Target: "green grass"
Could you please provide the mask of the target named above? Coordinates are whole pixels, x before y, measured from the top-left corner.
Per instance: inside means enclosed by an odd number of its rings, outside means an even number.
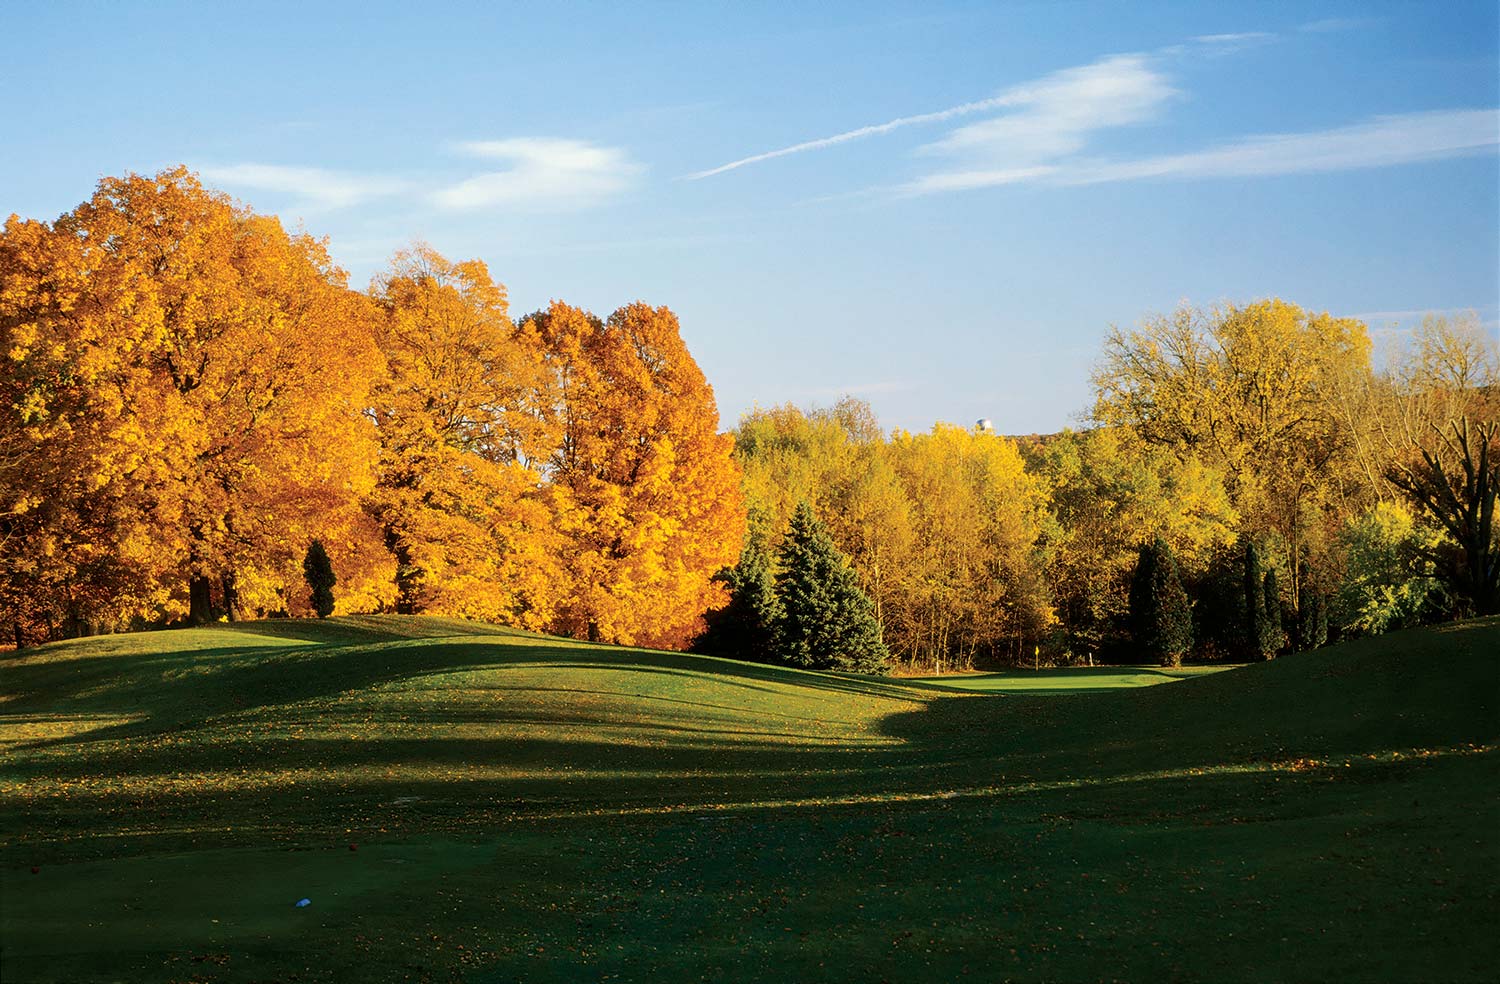
[[[1048,695],[1074,695],[1156,685],[1218,672],[1228,668],[1223,666],[1180,667],[1170,668],[1151,666],[1113,666],[1109,667],[1071,667],[1031,670],[1021,669],[998,672],[956,674],[916,678],[928,683],[953,689],[981,693],[1043,696]]]
[[[570,642],[456,621],[368,617],[117,636],[50,645],[0,663],[0,976],[6,981],[436,981],[1085,979],[1170,980],[1490,980],[1497,960],[1499,619],[1406,633],[1149,687],[1161,674],[1143,667],[889,682]]]

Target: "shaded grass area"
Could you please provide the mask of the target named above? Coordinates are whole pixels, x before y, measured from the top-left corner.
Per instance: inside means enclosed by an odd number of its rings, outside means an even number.
[[[996,674],[991,695],[958,693],[945,681],[881,681],[591,645],[461,622],[387,617],[268,623],[97,639],[47,646],[0,665],[1,956],[6,981],[169,980],[180,981],[714,979],[1122,978],[1127,979],[1487,979],[1497,957],[1497,698],[1500,619],[1406,633],[1158,686],[1084,675],[1035,678],[1032,697]],[[1074,700],[1042,699],[1073,681]]]

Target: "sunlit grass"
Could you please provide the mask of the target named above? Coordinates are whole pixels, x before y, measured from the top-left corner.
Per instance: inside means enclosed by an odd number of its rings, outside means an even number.
[[[1069,695],[1150,686],[1217,673],[1230,667],[1222,666],[1204,666],[1168,668],[1147,666],[1101,667],[1050,668],[1033,670],[1023,669],[985,673],[969,673],[913,678],[938,686],[981,693],[1042,695],[1046,694]]]
[[[126,714],[102,715],[37,713],[39,714],[0,714],[0,749],[20,747],[77,737],[102,729],[141,722],[145,718]]]

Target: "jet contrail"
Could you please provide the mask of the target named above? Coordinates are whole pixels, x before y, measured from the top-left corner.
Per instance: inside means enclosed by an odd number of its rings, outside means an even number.
[[[1012,93],[961,105],[935,112],[899,118],[885,123],[863,127],[831,136],[809,141],[736,160],[714,168],[686,175],[687,180],[699,180],[766,160],[835,145],[869,136],[881,134],[906,126],[947,120],[956,117],[1016,104],[1018,98]]]

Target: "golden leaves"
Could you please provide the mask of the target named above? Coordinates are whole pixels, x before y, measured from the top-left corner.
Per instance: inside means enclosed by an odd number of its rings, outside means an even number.
[[[5,291],[0,310],[11,360],[3,381],[9,401],[29,407],[17,425],[7,422],[0,443],[35,446],[15,484],[41,494],[48,508],[5,546],[19,554],[55,542],[54,562],[17,579],[9,562],[2,591],[24,594],[62,619],[116,621],[134,614],[160,617],[160,605],[191,574],[222,570],[253,586],[246,600],[275,609],[309,529],[349,525],[359,505],[347,491],[367,483],[370,426],[356,414],[381,363],[363,315],[367,303],[348,291],[321,244],[304,236],[288,237],[277,220],[240,210],[182,169],[101,181],[95,196],[53,224],[10,222],[0,245]],[[168,600],[166,613],[181,611],[181,600]]]
[[[321,240],[286,233],[278,220],[241,208],[181,169],[102,180],[92,198],[51,225],[12,218],[0,240],[0,352],[5,352],[4,402],[19,411],[0,424],[0,473],[6,480],[5,512],[21,517],[5,540],[4,606],[26,619],[113,622],[184,614],[190,579],[199,598],[254,612],[305,611],[298,561],[311,538],[323,540],[340,575],[339,611],[396,607],[672,645],[688,642],[698,615],[719,596],[709,576],[737,556],[744,523],[738,477],[708,384],[682,343],[675,314],[640,302],[621,307],[606,322],[562,304],[519,328],[509,320],[507,294],[478,259],[453,263],[422,243],[397,255],[366,296],[352,292]]]

